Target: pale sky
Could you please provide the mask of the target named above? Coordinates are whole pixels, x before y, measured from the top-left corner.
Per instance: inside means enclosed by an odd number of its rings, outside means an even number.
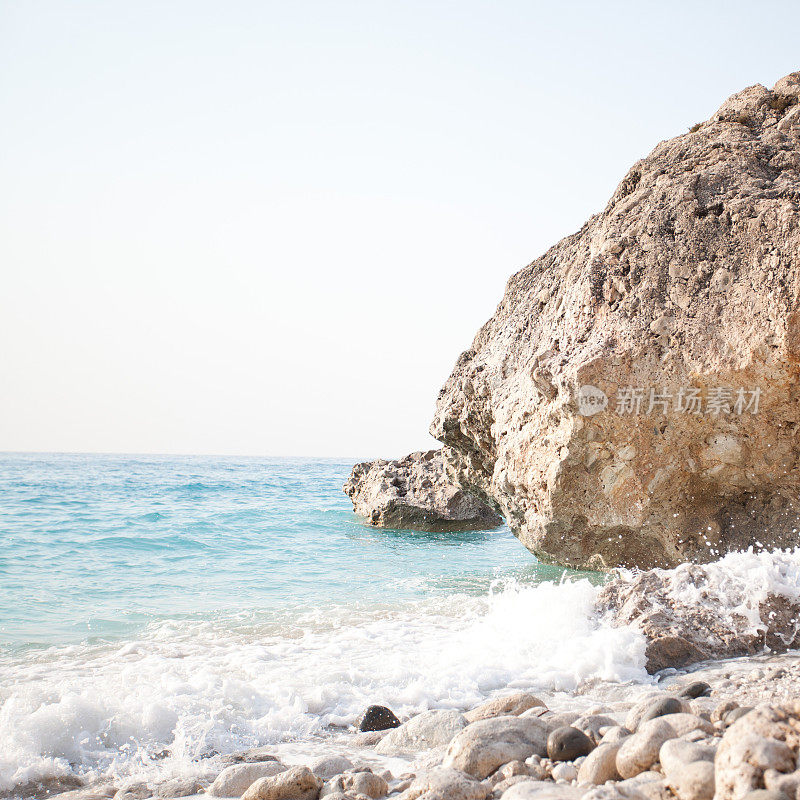
[[[501,298],[506,279],[602,208],[629,166],[663,140],[710,116],[728,95],[755,82],[767,84],[800,67],[800,5],[795,2],[421,2],[84,0],[0,0],[0,450],[394,457],[435,444],[427,434],[439,387]]]

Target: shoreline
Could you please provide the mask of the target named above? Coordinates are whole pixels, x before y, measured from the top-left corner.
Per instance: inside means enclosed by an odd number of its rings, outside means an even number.
[[[460,714],[452,709],[437,709],[404,719],[400,728],[365,735],[352,729],[198,760],[195,775],[171,773],[154,765],[145,782],[138,776],[114,781],[102,776],[82,787],[61,783],[64,792],[18,787],[16,793],[3,793],[0,797],[50,797],[62,800],[96,800],[115,797],[119,800],[142,800],[148,797],[164,798],[241,796],[209,793],[222,771],[256,774],[268,763],[277,768],[276,758],[287,769],[309,767],[321,783],[319,797],[332,796],[338,781],[343,787],[372,781],[372,797],[427,798],[425,794],[415,795],[414,781],[423,781],[430,770],[448,763],[448,744],[472,724],[454,725],[454,736],[439,724],[429,724],[439,717],[457,718]],[[653,676],[652,683],[590,681],[573,692],[528,692],[516,685],[491,694],[478,708],[488,708],[508,697],[536,697],[546,707],[532,706],[516,717],[488,712],[485,719],[505,721],[538,719],[546,731],[574,722],[592,738],[594,746],[607,747],[610,729],[630,723],[632,708],[679,695],[688,685],[703,682],[710,686],[710,696],[681,699],[680,724],[688,729],[673,738],[716,749],[734,721],[725,720],[725,712],[765,704],[782,705],[800,696],[800,650],[780,654],[764,654],[707,662]],[[634,788],[648,800],[711,800],[707,793],[689,793],[671,788],[669,777],[658,761],[625,782],[619,779],[598,789],[578,778],[584,760],[556,762],[533,753],[524,759],[512,757],[517,752],[510,746],[508,759],[486,776],[472,775],[473,795],[499,799],[515,785],[528,783],[539,792],[550,786],[548,797],[578,798],[598,790],[606,793],[603,797],[639,797],[625,793]],[[395,751],[363,741],[384,742],[390,735],[404,743]],[[370,770],[375,778],[357,778],[361,770]],[[641,785],[643,773],[651,785],[645,792]],[[520,788],[508,798],[527,797]],[[276,782],[283,771],[262,780]],[[359,794],[346,791],[345,800]],[[408,736],[404,733],[409,727],[417,729]],[[327,772],[342,767],[334,776]]]

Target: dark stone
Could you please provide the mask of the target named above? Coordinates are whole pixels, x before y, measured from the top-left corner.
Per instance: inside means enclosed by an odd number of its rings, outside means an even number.
[[[647,707],[640,721],[640,723],[662,716],[683,712],[683,707],[681,701],[677,698],[669,696],[656,700]]]
[[[738,707],[730,711],[725,715],[724,720],[725,724],[730,725],[747,714],[752,710],[752,707]]]
[[[360,720],[358,724],[359,731],[363,732],[380,731],[398,727],[401,725],[400,721],[390,709],[386,707],[377,705],[372,705],[367,708]]]
[[[650,675],[670,668],[677,668],[709,658],[708,653],[695,644],[682,637],[667,633],[649,636],[645,652],[646,658],[645,668]]]
[[[711,687],[707,682],[699,681],[690,683],[679,692],[678,696],[690,699],[694,699],[700,697],[709,696],[711,692]]]
[[[547,756],[554,761],[572,761],[582,756],[586,756],[594,749],[594,745],[588,736],[580,730],[571,726],[563,726],[552,731],[548,737],[547,744]]]

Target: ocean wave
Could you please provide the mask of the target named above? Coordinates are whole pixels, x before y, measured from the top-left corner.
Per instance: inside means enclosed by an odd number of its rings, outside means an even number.
[[[177,619],[154,622],[134,641],[113,645],[53,648],[0,658],[0,789],[69,772],[86,777],[139,775],[152,768],[183,775],[210,752],[227,753],[258,745],[283,743],[323,736],[331,726],[351,725],[370,702],[390,705],[401,717],[434,707],[467,709],[498,690],[514,687],[543,692],[570,692],[598,682],[650,684],[654,679],[646,673],[646,638],[636,624],[619,624],[598,611],[599,586],[585,578],[527,585],[510,580],[498,581],[482,596],[458,593],[396,604],[389,595],[377,604],[340,605],[280,615],[247,612],[234,619]],[[687,579],[687,567],[665,572],[675,597],[687,606],[715,603],[725,613],[747,616],[770,592],[799,597],[800,552],[734,554],[703,568],[711,578],[705,589]]]
[[[432,707],[467,708],[493,691],[515,684],[558,690],[573,689],[586,679],[645,680],[643,639],[636,632],[604,625],[594,612],[595,586],[585,580],[525,586],[506,581],[480,597],[458,594],[398,605],[346,607],[307,611],[290,620],[231,627],[224,621],[171,620],[152,624],[140,639],[115,647],[71,646],[0,660],[0,734],[0,789],[70,771],[85,777],[100,773],[133,774],[152,766],[155,754],[171,753],[158,767],[181,771],[208,751],[224,753],[260,744],[284,742],[324,733],[328,726],[352,724],[368,703],[389,703],[402,716]]]

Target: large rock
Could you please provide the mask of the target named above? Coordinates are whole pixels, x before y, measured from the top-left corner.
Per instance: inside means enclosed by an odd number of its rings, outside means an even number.
[[[540,708],[545,709],[545,704],[537,697],[527,692],[519,692],[511,695],[501,696],[493,698],[472,709],[464,714],[467,722],[471,723],[483,719],[499,716],[517,716],[532,708]]]
[[[665,742],[678,736],[675,731],[663,718],[655,718],[642,723],[635,734],[625,739],[621,745],[616,757],[616,768],[623,779],[632,778],[643,772],[650,770],[658,761],[660,749]]]
[[[577,800],[583,795],[583,790],[573,786],[545,781],[523,781],[512,786],[502,794],[503,800]]]
[[[794,776],[800,754],[800,701],[795,701],[782,706],[760,706],[733,724],[725,733],[718,747],[715,761],[716,773],[716,800],[738,800],[751,791],[762,789],[780,789],[779,778]],[[795,795],[793,791],[784,793],[791,798]]]
[[[800,607],[794,575],[797,568],[796,559],[790,554],[775,553],[764,562],[745,556],[730,556],[724,561],[709,565],[684,564],[673,570],[652,570],[614,579],[600,591],[597,606],[617,625],[635,624],[646,637],[646,667],[650,674],[666,668],[677,668],[693,662],[759,653],[766,648],[778,652],[800,647]]]
[[[441,746],[447,745],[455,735],[467,725],[465,717],[459,712],[452,710],[430,710],[414,717],[399,727],[392,730],[379,742],[375,749],[377,753],[384,755],[404,755]]]
[[[338,794],[351,795],[360,795],[376,800],[385,796],[389,790],[388,784],[384,778],[368,770],[350,772],[346,774],[339,775],[327,782],[320,793],[320,798]]]
[[[323,784],[307,767],[293,767],[273,777],[263,777],[254,782],[242,796],[242,800],[317,800]]]
[[[596,785],[601,785],[611,780],[619,780],[620,776],[616,766],[616,758],[621,745],[617,743],[612,744],[601,744],[589,754],[580,766],[577,779],[579,783],[588,783]]]
[[[572,566],[671,566],[686,561],[705,561],[748,546],[772,548],[797,544],[800,432],[800,211],[800,73],[793,73],[769,90],[757,84],[733,96],[706,122],[658,146],[629,170],[604,210],[509,280],[502,303],[459,359],[439,396],[431,433],[449,447],[443,453],[458,484],[501,509],[516,536],[541,559]]]
[[[456,735],[449,744],[443,765],[460,770],[478,779],[485,778],[503,764],[517,760],[523,761],[533,755],[546,756],[548,727],[545,721],[536,717],[519,717],[507,716],[480,720],[469,725]]]
[[[353,503],[354,511],[373,525],[387,528],[435,531],[471,530],[493,528],[502,524],[502,518],[485,504],[459,487],[445,471],[445,461],[442,450],[432,450],[425,452],[416,452],[396,461],[381,460],[356,464],[343,488]]]
[[[209,789],[209,794],[221,798],[241,797],[248,788],[257,780],[261,778],[274,776],[286,771],[288,767],[278,761],[265,761],[261,762],[233,764],[224,769],[216,778]]]
[[[410,787],[401,794],[401,800],[484,800],[489,793],[489,789],[482,783],[475,780],[461,771],[444,767],[435,767],[416,776]]]
[[[307,765],[313,774],[323,780],[328,780],[353,769],[354,765],[349,759],[343,756],[324,756],[316,759]]]

